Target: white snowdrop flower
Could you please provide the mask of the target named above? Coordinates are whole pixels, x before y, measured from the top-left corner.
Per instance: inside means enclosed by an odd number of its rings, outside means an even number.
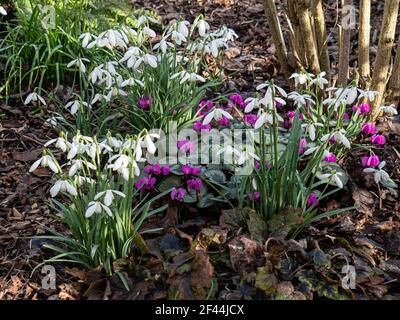
[[[288,96],[285,90],[279,86],[276,85],[268,82],[266,82],[257,86],[256,89],[258,91],[260,91],[267,87],[268,87],[266,94],[267,95],[272,96],[272,87],[278,92],[280,93],[282,97],[286,98]]]
[[[156,37],[156,35],[155,31],[148,27],[144,27],[139,33],[137,38],[139,43],[142,43],[145,39],[145,37],[149,37],[152,38]]]
[[[212,111],[207,114],[203,121],[203,125],[209,124],[213,119],[217,121],[223,118],[224,117],[228,119],[232,120],[233,118],[230,113],[229,113],[221,108],[214,108]]]
[[[273,115],[270,113],[262,111],[257,120],[254,126],[255,131],[256,130],[260,128],[266,124],[271,125],[269,124],[273,124],[274,120],[273,119]]]
[[[337,142],[344,145],[346,148],[351,149],[351,145],[349,140],[348,140],[346,136],[346,131],[343,129],[341,129],[331,134],[328,134],[324,135],[321,139],[322,142],[326,142],[329,139],[334,138],[336,142]]]
[[[228,45],[221,39],[213,39],[209,44],[205,46],[205,53],[211,53],[214,58],[216,58],[218,57],[220,48],[228,48]]]
[[[126,41],[127,45],[129,43],[129,39],[128,38],[134,39],[137,35],[137,31],[131,28],[124,26],[121,29],[121,33],[126,37]]]
[[[148,134],[147,134],[142,137],[143,139],[140,144],[142,148],[146,148],[147,150],[150,154],[154,154],[156,151],[156,147],[152,139],[153,138],[159,139],[160,137],[161,136],[155,133],[150,133]]]
[[[84,185],[85,184],[94,184],[95,182],[95,180],[91,178],[88,177],[75,175],[74,180],[75,185],[80,186]]]
[[[67,64],[67,68],[71,68],[72,66],[76,66],[78,67],[80,72],[83,73],[87,72],[86,71],[86,67],[84,63],[85,62],[91,62],[88,59],[84,58],[80,58],[73,60]]]
[[[89,44],[89,42],[93,37],[94,36],[90,33],[84,33],[80,35],[79,39],[82,40],[82,46],[83,48],[87,48]]]
[[[156,68],[157,66],[157,58],[153,55],[149,54],[145,54],[143,57],[143,61],[148,64],[153,68]]]
[[[305,156],[315,153],[316,151],[320,149],[320,147],[318,146],[314,146],[316,147],[311,147],[307,149],[304,153]]]
[[[104,204],[109,207],[112,203],[114,198],[114,194],[115,194],[123,198],[125,198],[125,194],[119,191],[109,189],[98,193],[94,198],[94,200],[97,200],[104,196]]]
[[[71,159],[75,158],[76,155],[85,153],[88,149],[88,146],[87,146],[82,143],[75,141],[73,141],[70,146],[70,149],[67,155],[67,159],[71,160]]]
[[[35,102],[39,101],[40,102],[44,105],[46,105],[46,103],[44,99],[38,94],[34,92],[33,92],[29,94],[24,102],[25,105],[27,105],[31,102]]]
[[[294,79],[295,83],[295,86],[298,87],[299,85],[303,85],[307,83],[307,82],[312,80],[312,77],[314,77],[314,75],[309,73],[300,73],[302,74],[297,73],[293,73],[290,77],[289,79]]]
[[[50,193],[52,197],[56,197],[59,192],[66,192],[73,196],[77,196],[78,194],[76,189],[69,181],[65,180],[58,180],[53,186],[50,190]]]
[[[173,47],[174,45],[170,42],[167,41],[167,39],[169,36],[168,34],[167,36],[161,39],[160,42],[155,45],[154,48],[156,51],[159,47],[161,51],[161,52],[165,54],[167,52],[168,48],[169,47]]]
[[[343,173],[334,171],[333,172],[324,174],[318,173],[316,175],[321,181],[325,181],[325,180],[330,183],[331,182],[332,182],[338,187],[342,189],[344,185],[340,177],[343,176]]]
[[[176,45],[180,45],[185,42],[187,41],[186,37],[182,34],[179,32],[174,30],[171,34],[171,39]]]
[[[254,111],[252,110],[259,107],[260,105],[260,100],[257,98],[250,97],[250,98],[245,99],[246,106],[244,112],[247,113]]]
[[[374,173],[374,179],[377,184],[390,180],[390,177],[388,173],[384,170],[383,169],[386,164],[385,160],[384,162],[383,160],[379,165],[377,169],[373,168],[365,168],[363,171],[363,172],[368,173]]]
[[[110,208],[102,203],[98,201],[91,201],[88,205],[88,207],[85,213],[85,217],[88,218],[89,218],[95,213],[101,213],[104,211],[108,216],[112,217],[112,212]]]
[[[99,101],[102,102],[102,101],[109,102],[110,102],[110,98],[108,96],[101,94],[95,94],[95,95],[91,102],[92,105]]]
[[[89,81],[91,81],[94,85],[97,81],[101,81],[103,77],[104,69],[103,71],[104,64],[100,64],[102,65],[97,66],[90,72],[89,77]]]
[[[189,30],[190,22],[186,20],[184,20],[177,23],[177,31],[185,37],[187,38],[189,35]]]
[[[124,54],[123,58],[118,62],[122,63],[126,61],[127,61],[127,65],[129,69],[130,68],[133,67],[137,60],[143,53],[141,49],[140,48],[131,46]]]
[[[47,124],[53,127],[57,127],[59,122],[62,122],[66,120],[63,117],[59,116],[54,116],[49,118],[44,122]]]
[[[359,100],[364,99],[368,99],[370,101],[374,101],[376,96],[379,96],[380,94],[380,92],[376,91],[374,91],[358,89],[359,94],[360,93],[358,98]]]
[[[315,141],[316,135],[316,128],[314,127],[323,127],[323,124],[317,123],[313,123],[309,124],[303,124],[301,125],[304,130],[305,127],[305,132],[308,133],[309,136],[312,141]]]
[[[198,32],[201,37],[204,37],[209,29],[210,29],[210,25],[203,19],[199,19],[196,24],[198,29]]]
[[[127,86],[131,86],[140,85],[142,87],[144,87],[144,83],[141,81],[137,79],[131,78],[124,80],[120,85],[121,88],[123,88]]]
[[[237,159],[238,159],[242,156],[242,152],[238,149],[229,145],[227,146],[222,148],[215,154],[218,156],[222,154],[223,154],[227,157],[231,158],[232,156]],[[236,163],[238,162],[236,161],[235,161]]]
[[[377,111],[378,113],[382,111],[382,109],[384,113],[390,116],[393,116],[398,114],[398,112],[394,104],[393,104],[389,106],[384,106],[380,107]]]
[[[120,168],[124,168],[128,167],[131,162],[131,158],[127,155],[123,154],[120,154],[112,156],[109,161],[111,162],[115,159],[116,159],[113,165],[112,166],[113,171],[116,171],[120,169]]]
[[[294,105],[298,107],[307,105],[307,103],[315,104],[315,103],[311,96],[307,94],[301,94],[297,92],[291,92],[288,96],[289,99],[294,101]]]
[[[72,101],[68,102],[65,106],[65,109],[69,110],[69,111],[71,114],[72,115],[76,114],[82,105],[86,107],[88,107],[88,104],[85,102],[80,101],[78,100],[74,100],[76,101]]]
[[[3,6],[0,5],[0,14],[5,16],[6,14],[7,16],[7,11],[5,10]]]
[[[39,165],[43,167],[48,167],[55,173],[59,173],[61,172],[59,168],[60,168],[57,162],[49,155],[44,155],[46,156],[43,156],[39,159],[33,163],[29,170],[29,172],[32,172],[36,170],[39,166]]]
[[[324,89],[325,85],[329,84],[329,82],[326,78],[325,80],[326,72],[324,71],[322,72],[316,76],[316,78],[311,80],[310,85],[315,85],[321,89],[322,90]]]
[[[110,61],[105,63],[105,69],[112,75],[116,75],[117,73],[115,67],[116,65],[117,67],[118,63],[117,61]]]
[[[72,160],[72,164],[69,171],[69,176],[71,177],[75,175],[77,171],[81,169],[85,164],[89,169],[96,170],[96,166],[93,164],[89,162],[81,160],[82,159],[78,159],[76,160]]]
[[[237,164],[240,165],[241,165],[247,162],[248,161],[253,160],[260,161],[260,158],[254,153],[249,150],[244,150],[246,151],[242,151],[237,161]]]
[[[50,145],[55,143],[56,148],[57,148],[63,151],[64,152],[66,152],[69,144],[70,143],[63,138],[64,137],[60,137],[55,139],[50,140],[43,145],[46,147],[47,147]]]
[[[180,84],[182,84],[186,82],[197,82],[195,81],[205,82],[205,79],[201,76],[195,73],[190,73],[186,71],[181,71],[171,76],[171,79],[176,79],[174,78],[181,77]]]
[[[143,15],[144,16],[139,17],[137,21],[136,22],[136,26],[139,27],[144,24],[147,23],[159,24],[160,23],[159,20],[156,19],[152,17]]]
[[[111,137],[106,137],[108,138],[100,143],[104,144],[102,143],[107,144],[111,147],[117,150],[120,150],[123,144],[124,143],[120,140],[114,137],[109,136]]]

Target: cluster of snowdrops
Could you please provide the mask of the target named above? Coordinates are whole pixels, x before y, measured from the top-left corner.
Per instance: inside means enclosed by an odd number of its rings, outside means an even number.
[[[124,27],[120,30],[109,30],[99,35],[85,34],[81,36],[82,46],[88,50],[109,50],[117,60],[111,60],[99,65],[91,65],[89,59],[80,56],[69,64],[78,69],[85,89],[72,100],[66,101],[65,107],[77,122],[100,110],[115,112],[111,105],[129,110],[125,114],[133,134],[121,134],[110,131],[103,135],[91,136],[83,135],[77,126],[75,132],[61,132],[59,138],[47,142],[42,157],[32,165],[31,172],[40,166],[47,167],[55,173],[56,181],[50,191],[53,207],[70,229],[72,235],[66,236],[49,230],[52,234],[44,237],[51,241],[46,246],[58,253],[50,261],[74,262],[90,269],[101,265],[107,274],[113,273],[113,261],[127,256],[140,233],[153,231],[140,229],[143,221],[152,215],[161,214],[169,206],[196,205],[200,208],[212,206],[250,207],[267,221],[289,207],[301,209],[302,222],[291,234],[296,235],[305,226],[319,219],[348,210],[347,208],[320,213],[318,209],[319,202],[346,187],[348,176],[339,163],[353,148],[363,148],[365,155],[359,160],[366,174],[374,174],[375,182],[393,191],[397,186],[384,169],[385,163],[373,151],[386,143],[385,135],[379,134],[375,125],[367,120],[371,118],[370,102],[374,100],[376,93],[351,86],[344,88],[328,88],[324,73],[313,75],[308,73],[294,74],[292,78],[298,91],[288,93],[272,81],[259,84],[253,97],[243,97],[239,92],[220,96],[203,99],[212,77],[205,65],[205,57],[210,55],[217,59],[236,34],[226,27],[213,31],[201,16],[192,23],[180,20],[166,27],[160,37],[150,26],[160,22],[148,17],[141,17],[136,29]],[[150,162],[163,140],[161,132],[170,130],[167,125],[173,120],[177,124],[175,129],[189,129],[200,134],[172,141],[185,162]],[[198,136],[215,131],[242,130],[250,132],[251,142],[233,143],[206,141]],[[220,155],[231,160],[214,163],[197,161],[198,150],[211,150],[204,158],[212,154]],[[36,91],[26,97],[25,103],[47,104]],[[55,126],[67,122],[67,118],[60,113],[48,121]],[[360,134],[370,137],[370,146],[358,145],[355,140]],[[384,106],[378,110],[389,117],[397,113],[394,106]],[[250,164],[252,169],[249,174],[237,174],[238,170]]]

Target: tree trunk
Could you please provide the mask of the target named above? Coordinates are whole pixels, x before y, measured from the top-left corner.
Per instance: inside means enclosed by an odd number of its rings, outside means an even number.
[[[351,28],[345,25],[344,22],[348,13],[344,11],[344,8],[353,4],[353,0],[343,0],[342,11],[341,34],[339,45],[339,60],[338,83],[339,86],[346,86],[348,81],[349,73],[349,64],[350,48],[351,32]]]
[[[378,47],[377,55],[374,66],[374,70],[371,85],[371,89],[380,93],[380,94],[375,100],[372,107],[372,113],[376,115],[375,117],[380,116],[375,111],[380,107],[386,87],[392,48],[394,43],[397,19],[399,8],[400,0],[386,0],[382,22]]]
[[[307,59],[305,55],[304,45],[302,39],[301,29],[299,21],[297,14],[297,10],[295,1],[291,0],[287,0],[287,9],[289,20],[288,24],[292,26],[293,34],[294,34],[293,39],[291,39],[292,44],[292,48],[296,51],[294,54],[299,60],[303,68],[306,68],[307,64]]]
[[[400,36],[399,38],[397,47],[397,51],[393,68],[392,75],[390,79],[389,86],[389,91],[390,95],[389,102],[393,103],[396,105],[398,105],[400,101]]]
[[[276,51],[277,58],[278,58],[281,65],[282,70],[286,77],[289,78],[290,74],[288,65],[287,50],[284,40],[279,20],[278,21],[277,11],[275,5],[274,0],[264,0],[264,9],[267,20],[268,25],[269,25]]]
[[[371,9],[371,0],[360,0],[360,9],[359,42],[358,56],[359,68],[359,74],[361,81],[362,85],[367,88],[369,87],[370,79],[370,35],[371,27],[370,23]]]
[[[327,34],[326,25],[323,6],[322,4],[322,0],[314,0],[312,7],[312,12],[314,20],[315,33],[319,59],[321,68],[321,70],[327,72],[327,79],[330,79],[330,63],[327,42]]]
[[[299,23],[302,28],[302,37],[304,44],[305,53],[310,71],[316,74],[320,73],[320,67],[316,45],[314,39],[314,34],[311,23],[310,10],[311,4],[311,0],[289,0],[292,1],[296,1],[298,13]]]

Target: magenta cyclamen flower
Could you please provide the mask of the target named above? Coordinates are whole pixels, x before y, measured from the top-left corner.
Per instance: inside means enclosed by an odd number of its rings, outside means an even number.
[[[229,126],[230,122],[231,121],[227,118],[223,116],[222,118],[217,121],[217,123],[221,126]]]
[[[235,104],[237,106],[242,109],[246,108],[245,107],[245,103],[243,98],[239,93],[235,93],[229,97],[229,100]]]
[[[301,138],[299,144],[299,153],[300,155],[304,154],[304,149],[307,145],[307,140],[305,138]]]
[[[188,190],[189,189],[190,189],[198,191],[200,190],[202,186],[202,182],[201,179],[197,178],[195,178],[187,181]]]
[[[250,194],[248,196],[250,201],[259,201],[260,197],[260,192],[255,191],[255,192],[248,193]]]
[[[205,101],[207,100],[202,100],[199,104],[198,108],[201,109],[202,109],[207,112],[211,110],[214,106],[214,102],[209,100]]]
[[[361,114],[369,113],[371,111],[371,107],[370,104],[366,103],[363,103],[359,105],[353,106],[352,110],[355,111],[359,112]]]
[[[248,115],[244,115],[244,122],[248,124],[253,126],[256,122],[258,118],[257,115],[253,114],[246,114]]]
[[[376,125],[373,123],[365,123],[362,127],[362,132],[365,134],[375,134],[377,131]]]
[[[384,135],[373,135],[371,138],[371,143],[378,145],[384,145],[386,143],[386,139]]]
[[[153,190],[155,186],[156,182],[156,179],[153,177],[143,177],[136,182],[134,186],[136,189]]]
[[[189,165],[182,165],[181,168],[182,173],[184,173],[186,175],[197,175],[201,173],[201,168],[195,167],[193,167]]]
[[[183,201],[183,200],[185,197],[187,192],[186,191],[184,188],[179,188],[177,189],[174,187],[171,192],[171,198],[172,200]]]
[[[307,207],[313,206],[316,207],[320,204],[319,203],[317,196],[313,193],[311,193],[307,201]]]
[[[196,143],[188,140],[177,141],[177,147],[181,150],[190,154],[194,153],[194,152],[196,148]]]
[[[203,125],[202,122],[198,121],[196,121],[193,125],[193,129],[198,132],[203,131],[207,131],[211,130],[211,125],[209,124]]]
[[[259,161],[255,161],[255,168],[258,170],[262,169],[261,168],[261,163]],[[266,168],[271,169],[272,169],[272,164],[267,162],[266,161],[265,166]]]
[[[293,119],[295,116],[296,112],[294,111],[288,111],[286,114],[289,119]]]
[[[142,109],[144,110],[148,110],[150,106],[150,98],[147,96],[142,96],[144,97],[139,98],[138,102],[138,106]]]
[[[170,174],[170,167],[167,165],[166,165],[162,167],[162,173],[165,177],[166,176]]]
[[[380,160],[378,156],[374,155],[372,156],[366,156],[362,157],[361,162],[363,167],[376,167],[380,164]]]
[[[330,162],[332,163],[337,161],[336,155],[333,153],[329,153],[324,159],[325,162]]]

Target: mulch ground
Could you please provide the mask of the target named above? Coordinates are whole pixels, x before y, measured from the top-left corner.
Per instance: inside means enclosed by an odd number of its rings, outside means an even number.
[[[19,103],[7,105],[0,102],[1,113],[0,126],[0,299],[147,299],[178,298],[183,299],[206,298],[231,299],[326,299],[352,298],[357,299],[400,299],[400,203],[397,196],[384,189],[379,190],[361,171],[358,151],[349,154],[344,165],[352,175],[347,190],[322,204],[322,211],[358,204],[359,208],[336,217],[327,219],[307,229],[296,239],[283,240],[282,234],[274,234],[265,241],[255,241],[260,235],[256,226],[261,222],[250,212],[227,210],[222,212],[204,211],[187,207],[171,207],[165,216],[149,220],[144,227],[164,226],[164,231],[146,238],[140,254],[135,248],[132,258],[118,262],[118,268],[127,280],[130,290],[126,290],[118,277],[105,278],[98,270],[86,272],[72,266],[56,265],[57,285],[55,289],[44,290],[41,285],[42,275],[39,270],[32,274],[33,268],[47,257],[48,253],[40,249],[42,243],[30,237],[45,233],[45,226],[64,231],[63,226],[53,221],[48,205],[48,190],[51,184],[51,173],[45,169],[36,170],[34,175],[27,171],[40,154],[42,144],[58,134],[44,124],[42,115]],[[201,12],[214,26],[224,24],[236,31],[239,36],[235,48],[227,52],[225,64],[227,75],[225,86],[226,91],[251,92],[260,81],[273,77],[283,81],[279,74],[279,63],[273,55],[274,49],[263,14],[262,1],[248,0],[215,0],[211,1],[167,0],[156,1],[138,0],[132,3],[137,8],[155,9],[166,22],[182,16],[192,20]],[[388,162],[388,170],[396,181],[400,181],[400,121],[379,124],[390,142],[377,153]],[[353,290],[343,289],[344,268],[348,265],[353,266],[356,273],[356,286]],[[327,19],[331,28],[336,24],[335,1],[328,1]],[[382,5],[375,0],[373,24],[378,27]],[[330,43],[331,51],[337,51],[337,33],[333,30]],[[356,41],[354,37],[352,55],[354,68]],[[373,39],[372,48],[376,48],[377,39]]]

